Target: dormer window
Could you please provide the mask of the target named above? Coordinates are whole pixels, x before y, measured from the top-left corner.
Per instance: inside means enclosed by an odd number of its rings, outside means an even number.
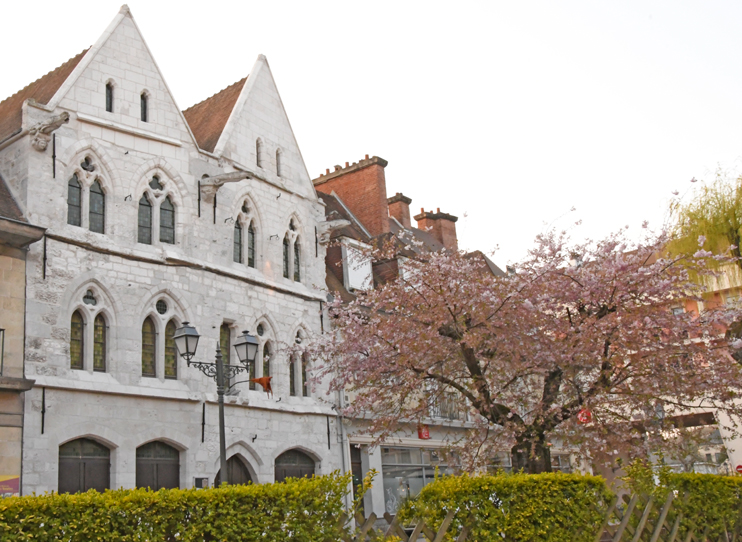
[[[105,90],[106,104],[106,112],[113,112],[113,86],[111,82],[107,82]]]
[[[366,256],[365,252],[369,247],[366,245],[346,239],[342,244],[343,277],[344,285],[349,291],[358,290],[366,290],[371,288],[373,284],[372,279],[372,261]]]

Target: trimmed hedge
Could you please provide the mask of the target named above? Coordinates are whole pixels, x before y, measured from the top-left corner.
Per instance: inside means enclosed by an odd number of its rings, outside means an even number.
[[[715,538],[721,536],[727,528],[730,532],[735,527],[740,518],[742,500],[742,476],[722,476],[710,474],[682,473],[684,474],[669,474],[663,482],[658,493],[657,497],[666,499],[668,490],[676,490],[679,496],[675,501],[673,508],[677,511],[682,511],[684,518],[682,525],[687,528],[692,522],[701,530],[709,528],[709,538]],[[683,498],[687,492],[689,496],[686,503]],[[696,532],[697,537],[702,533]]]
[[[336,474],[308,479],[296,479],[276,484],[222,486],[214,489],[162,490],[155,492],[143,489],[107,491],[101,494],[93,490],[78,494],[51,494],[0,499],[0,541],[59,541],[72,542],[107,541],[136,542],[153,541],[249,541],[282,542],[289,540],[300,542],[336,542],[343,531],[337,523],[343,511],[343,496],[349,483],[349,477]]]
[[[602,522],[613,495],[607,487],[603,478],[574,474],[550,473],[534,475],[522,474],[485,476],[449,476],[441,478],[423,488],[416,498],[407,502],[398,513],[405,523],[420,517],[437,530],[449,510],[454,509],[458,511],[454,521],[457,531],[470,512],[474,513],[475,521],[470,540],[481,542],[504,541],[593,542],[597,528]]]

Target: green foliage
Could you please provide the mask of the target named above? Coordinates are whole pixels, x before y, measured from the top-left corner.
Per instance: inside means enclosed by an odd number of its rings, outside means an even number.
[[[305,479],[289,479],[286,483],[255,485],[234,485],[211,489],[163,490],[156,492],[142,489],[70,494],[17,497],[0,500],[0,541],[63,541],[67,542],[112,541],[199,541],[255,541],[276,542],[288,540],[300,542],[335,542],[340,539],[341,528],[338,524],[343,508],[343,498],[351,478],[334,473],[328,476]]]
[[[687,203],[676,201],[671,204],[670,210],[674,219],[674,239],[668,250],[674,254],[694,254],[699,249],[698,238],[703,235],[706,239],[703,248],[718,254],[724,253],[733,245],[739,247],[742,234],[742,183],[740,178],[730,180],[720,171],[713,183],[699,187],[695,198]],[[739,257],[739,249],[732,251],[733,256]]]
[[[706,529],[709,529],[708,536],[713,539],[722,536],[725,531],[731,532],[738,524],[742,510],[742,476],[724,476],[709,474],[687,473],[673,473],[669,467],[652,465],[644,460],[635,460],[626,469],[627,475],[623,479],[631,491],[652,496],[657,508],[661,508],[670,491],[674,491],[676,496],[669,518],[673,522],[679,513],[683,514],[679,539],[683,539],[688,529],[693,528],[697,537]]]
[[[474,513],[474,526],[470,539],[480,542],[503,541],[593,542],[597,528],[601,524],[613,495],[607,488],[603,478],[576,474],[547,473],[535,475],[523,474],[485,476],[450,476],[441,478],[423,488],[417,498],[406,503],[399,513],[404,522],[414,523],[414,519],[421,518],[436,531],[450,509],[458,510],[454,522],[456,528],[448,531],[457,532],[470,513]],[[450,534],[448,540],[453,540]]]

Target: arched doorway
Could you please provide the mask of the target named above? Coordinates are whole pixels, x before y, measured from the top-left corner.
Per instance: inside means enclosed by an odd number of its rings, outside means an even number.
[[[281,482],[290,477],[292,478],[311,477],[315,472],[315,461],[305,453],[295,449],[285,452],[276,458],[275,463],[275,482]]]
[[[245,484],[253,482],[250,474],[245,464],[238,455],[234,455],[227,460],[227,467],[229,483],[234,485],[239,484]],[[214,481],[214,486],[218,487],[221,483],[221,469],[217,474]]]
[[[59,464],[58,493],[71,493],[84,492],[90,489],[94,489],[101,492],[110,487],[110,449],[90,439],[80,438],[59,446]]]
[[[179,488],[179,451],[173,447],[160,441],[153,441],[137,448],[136,455],[136,486],[142,488],[150,488],[155,491],[165,488]]]

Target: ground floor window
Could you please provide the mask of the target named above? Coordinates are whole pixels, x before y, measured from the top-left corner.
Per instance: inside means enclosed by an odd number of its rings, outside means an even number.
[[[282,482],[288,477],[294,478],[311,477],[315,472],[315,462],[310,456],[298,450],[289,450],[276,458],[275,463],[275,482]]]
[[[252,482],[251,476],[244,462],[236,454],[227,460],[228,482],[233,485],[238,484],[247,484]],[[217,487],[221,484],[221,471],[220,469],[215,477],[214,486]]]
[[[101,492],[110,487],[110,449],[90,439],[82,438],[68,442],[59,447],[59,464],[58,493],[74,493],[83,492],[93,489]]]
[[[454,473],[444,461],[442,453],[435,449],[399,448],[383,447],[382,452],[382,468],[385,504],[386,511],[394,515],[404,500],[416,496],[423,487],[434,480],[436,467],[440,475]]]
[[[136,486],[142,488],[150,488],[155,491],[165,488],[178,488],[180,471],[179,458],[179,451],[173,447],[159,441],[153,441],[136,449]]]
[[[572,468],[569,454],[557,454],[551,453],[551,462],[552,472],[560,471],[566,473],[572,473]]]

